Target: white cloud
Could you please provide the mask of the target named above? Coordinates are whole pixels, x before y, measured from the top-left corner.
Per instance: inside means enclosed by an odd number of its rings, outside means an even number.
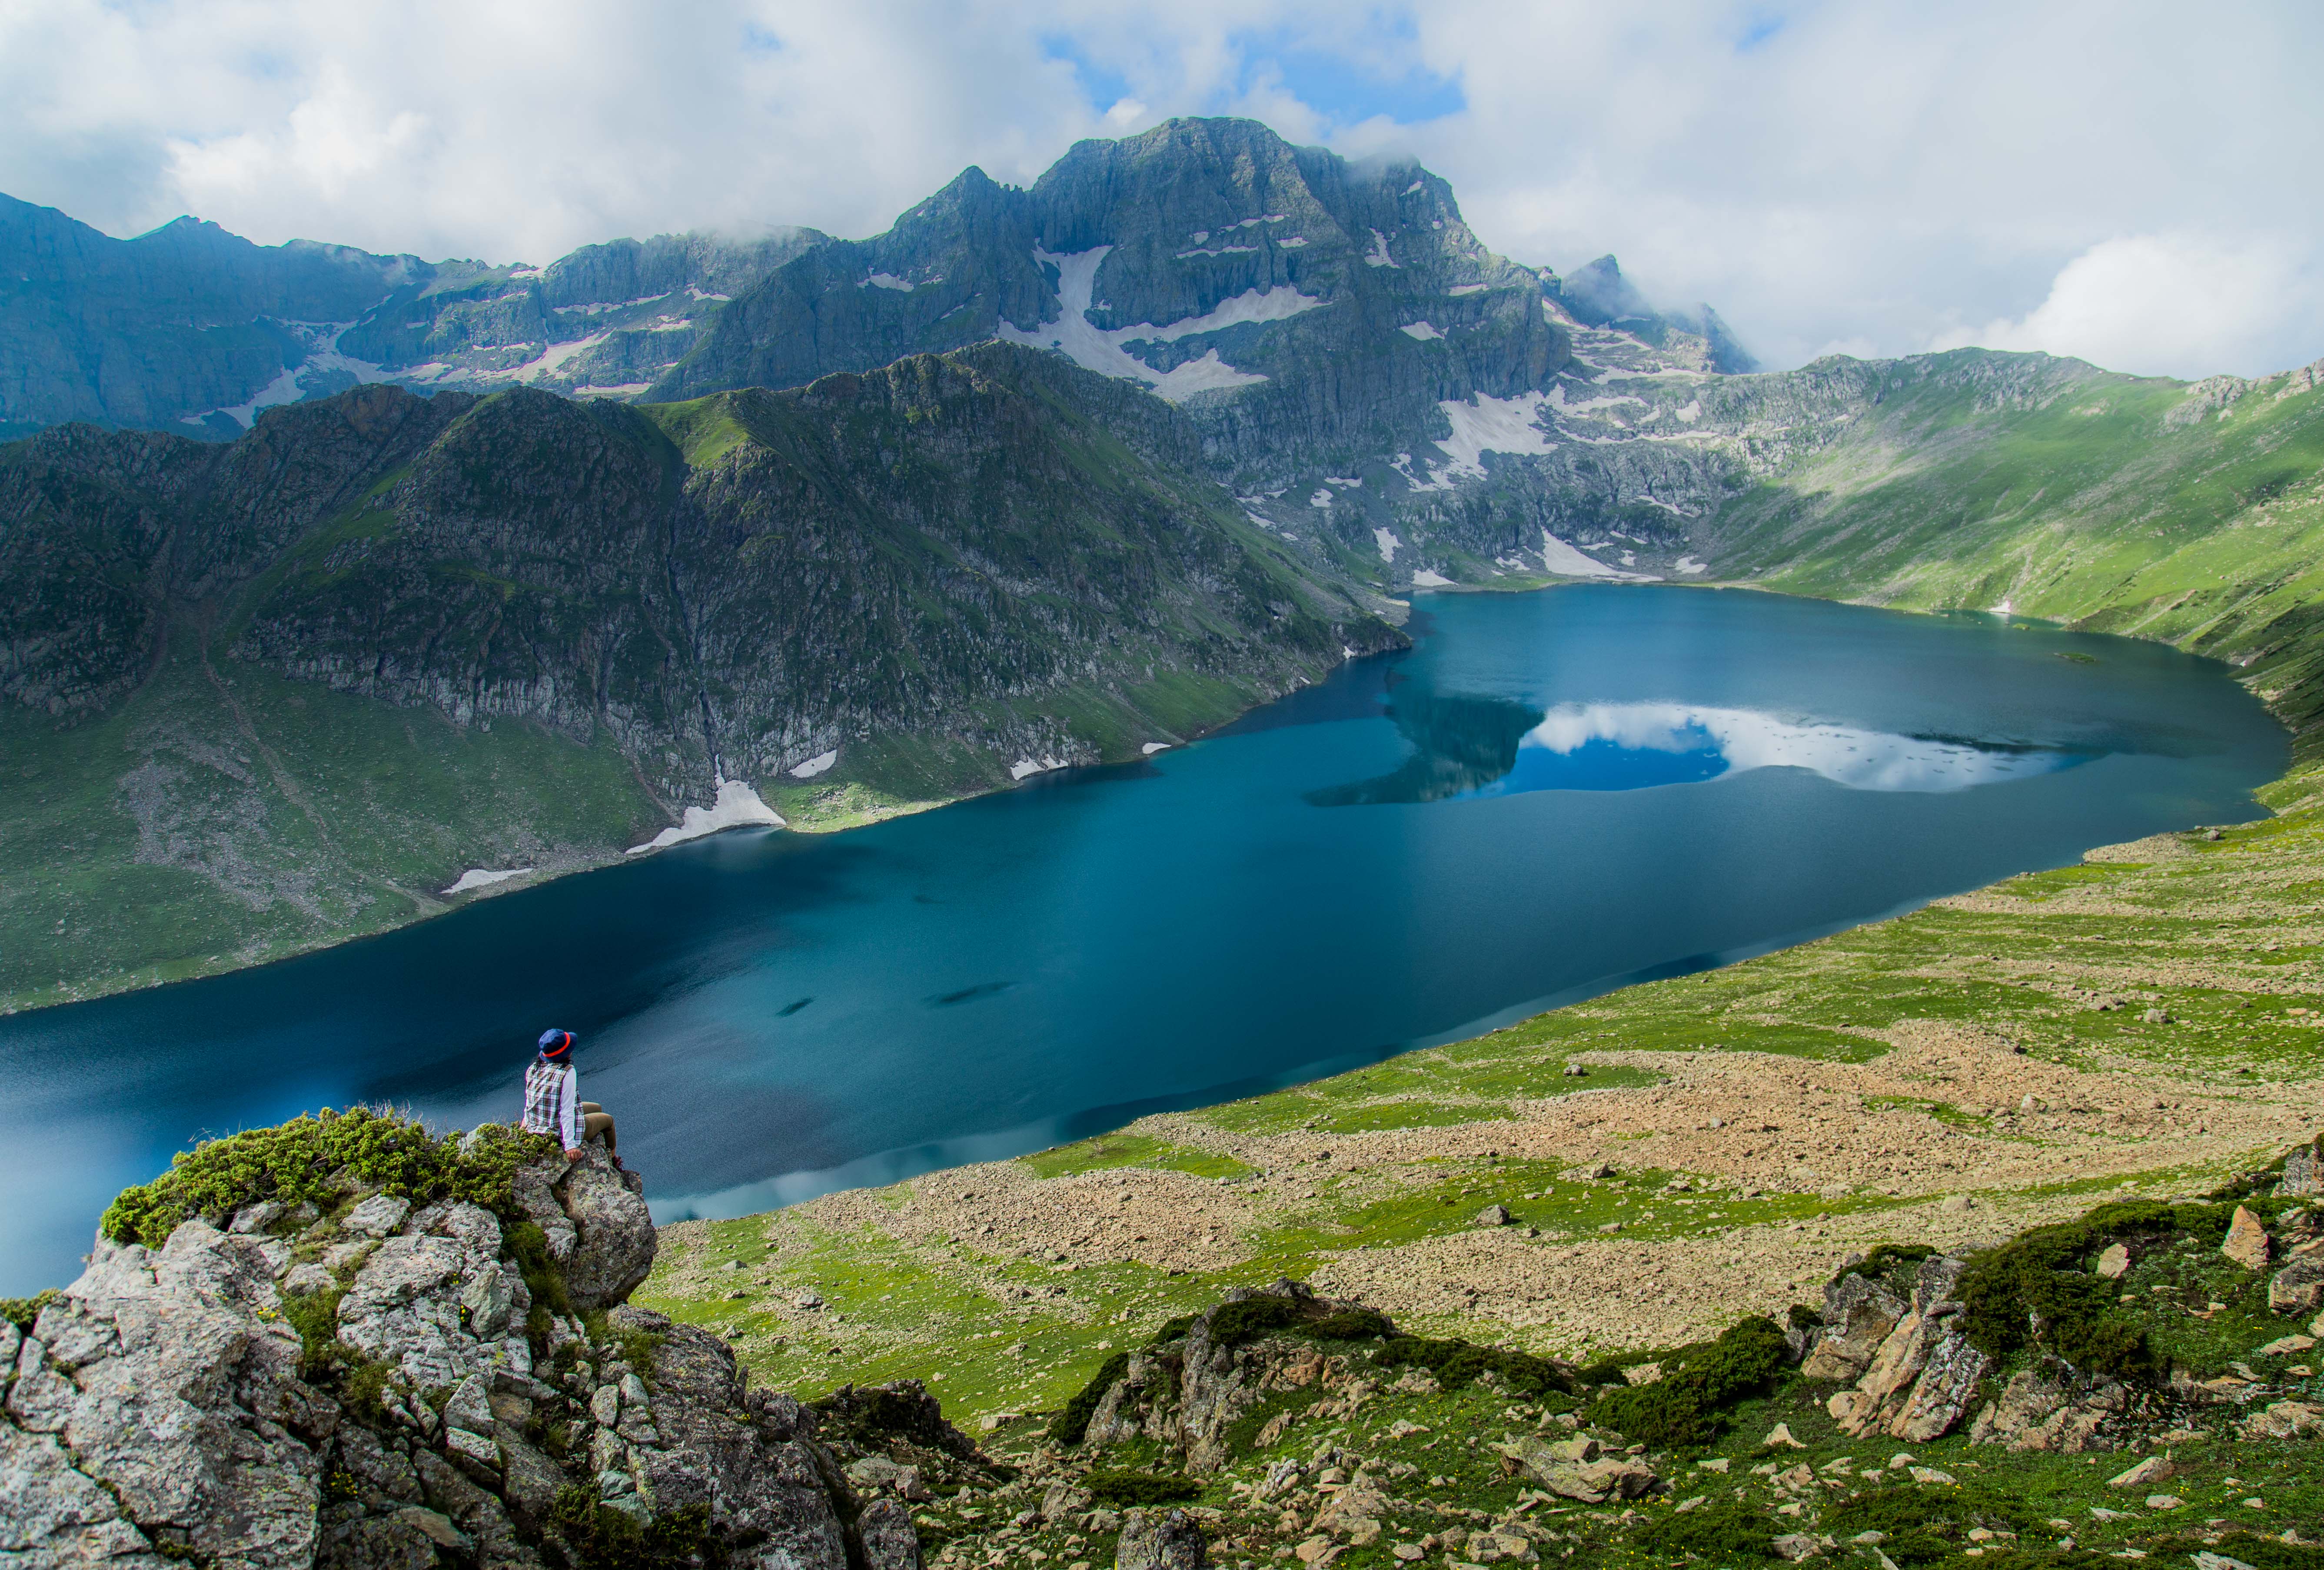
[[[2089,248],[2060,270],[2043,303],[2020,317],[1939,334],[1932,346],[2034,350],[2077,357],[2108,368],[2146,374],[2198,374],[2198,369],[2255,374],[2282,368],[2275,360],[2288,326],[2314,337],[2324,318],[2324,295],[2316,278],[2279,242],[2231,243],[2186,234],[2149,234],[2110,238]]]
[[[396,7],[246,0],[0,0],[0,189],[128,234],[189,210],[266,243],[300,235],[383,250],[544,262],[580,243],[663,230],[803,223],[849,235],[872,233],[973,162],[998,179],[1028,182],[1078,137],[1119,134],[1181,113],[1244,113],[1349,152],[1416,151],[1454,183],[1472,228],[1517,260],[1569,268],[1611,249],[1655,298],[1711,301],[1772,363],[1797,363],[1831,344],[1909,353],[1976,325],[2181,375],[2298,364],[2324,353],[2311,282],[2324,261],[2324,207],[2298,195],[2324,156],[2311,81],[2324,50],[2324,7],[2257,0],[2187,23],[2184,6],[2158,0],[1799,1],[1771,33],[1755,0],[1680,0],[1645,9],[1571,0],[1403,0],[1355,9],[1327,0],[696,0],[681,28],[643,0],[424,0]],[[2142,284],[2194,271],[2244,286],[2141,338],[2112,326]],[[1382,84],[1414,76],[1458,85],[1462,109],[1402,124]],[[2267,322],[2270,288],[2309,294]]]

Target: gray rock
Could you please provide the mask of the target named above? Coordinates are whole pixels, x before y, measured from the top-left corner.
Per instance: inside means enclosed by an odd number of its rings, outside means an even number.
[[[29,1570],[47,1570],[48,1566],[103,1563],[147,1570],[161,1570],[167,1562],[152,1552],[149,1540],[127,1520],[114,1496],[78,1468],[61,1441],[47,1434],[30,1434],[0,1421],[0,1562]]]
[[[835,1466],[827,1478],[814,1445],[812,1418],[790,1397],[746,1387],[733,1352],[715,1335],[625,1305],[611,1313],[615,1324],[659,1336],[651,1359],[652,1414],[662,1447],[635,1452],[635,1473],[658,1511],[706,1504],[714,1526],[740,1537],[757,1537],[760,1564],[782,1565],[785,1553],[800,1570],[845,1570],[848,1562],[844,1528],[833,1495],[846,1485]]]
[[[861,1543],[865,1570],[921,1570],[922,1562],[917,1533],[908,1507],[897,1500],[875,1500],[865,1506],[857,1521],[857,1532]]]
[[[554,1461],[535,1446],[512,1424],[498,1424],[495,1436],[502,1459],[503,1497],[511,1516],[523,1531],[537,1533],[546,1521],[558,1492],[571,1481]]]
[[[493,1434],[495,1419],[491,1401],[489,1382],[483,1373],[470,1375],[456,1386],[439,1414],[449,1428],[477,1435]]]
[[[619,1385],[608,1383],[597,1387],[591,1397],[590,1410],[593,1419],[602,1426],[612,1427],[619,1421],[622,1403]]]
[[[1069,1481],[1061,1480],[1050,1483],[1044,1492],[1039,1509],[1042,1520],[1053,1524],[1084,1514],[1094,1506],[1094,1497],[1086,1490]]]
[[[1511,1225],[1515,1218],[1506,1206],[1497,1203],[1486,1207],[1478,1213],[1475,1218],[1476,1225],[1484,1227],[1500,1227]]]
[[[322,1534],[315,1563],[318,1570],[429,1570],[442,1563],[438,1552],[441,1545],[420,1520],[424,1516],[443,1522],[441,1515],[415,1509],[384,1516],[363,1517],[334,1525]],[[464,1544],[466,1534],[456,1534]]]
[[[342,1222],[343,1230],[353,1235],[377,1238],[387,1237],[401,1226],[412,1209],[409,1200],[384,1194],[377,1194],[364,1199],[354,1207]]]
[[[2287,1315],[2307,1313],[2324,1307],[2324,1253],[2313,1253],[2296,1256],[2272,1278],[2269,1284],[2269,1308],[2276,1314]]]
[[[286,1207],[276,1201],[263,1201],[244,1207],[235,1214],[229,1227],[230,1232],[239,1235],[263,1234],[286,1214]]]
[[[1649,1467],[1627,1456],[1600,1456],[1597,1442],[1582,1435],[1555,1444],[1531,1436],[1517,1435],[1496,1448],[1544,1489],[1561,1497],[1599,1504],[1614,1498],[1637,1499],[1653,1492],[1660,1480]]]
[[[615,1170],[602,1145],[589,1144],[552,1188],[576,1232],[576,1245],[562,1264],[568,1295],[576,1309],[585,1311],[622,1303],[650,1272],[657,1245],[656,1235],[637,1174]]]
[[[386,1239],[363,1265],[338,1308],[339,1337],[369,1357],[396,1365],[415,1390],[456,1385],[473,1375],[490,1373],[493,1354],[466,1327],[461,1302],[468,1265],[459,1241],[447,1236],[403,1236]]]
[[[1901,1409],[1889,1425],[1889,1434],[1908,1443],[1923,1444],[1950,1432],[1960,1420],[1978,1385],[1991,1365],[1991,1359],[1958,1334],[1947,1331],[1929,1351],[1923,1368]]]
[[[1,1437],[26,1469],[24,1521],[41,1523],[51,1540],[23,1550],[60,1556],[88,1532],[124,1553],[142,1552],[135,1522],[182,1525],[195,1554],[259,1569],[309,1565],[317,1547],[319,1461],[309,1440],[327,1434],[337,1409],[298,1381],[299,1337],[278,1316],[269,1261],[252,1242],[189,1220],[159,1250],[99,1242],[88,1269],[41,1318],[42,1338],[22,1343]],[[63,1449],[79,1475],[100,1481],[118,1507],[109,1514],[53,1464]]]
[[[1825,1329],[1802,1363],[1802,1373],[1811,1380],[1849,1382],[1862,1376],[1881,1345],[1906,1309],[1902,1300],[1876,1286],[1869,1290],[1849,1294],[1837,1318],[1828,1307]],[[1849,1276],[1841,1280],[1861,1283],[1863,1278]]]
[[[2324,1194],[2324,1154],[2319,1154],[2319,1143],[2312,1143],[2295,1149],[2286,1156],[2283,1173],[2275,1191],[2280,1195],[2289,1197],[2316,1197]]]
[[[523,1282],[513,1272],[490,1262],[470,1280],[463,1289],[460,1300],[469,1329],[480,1338],[494,1336],[506,1327]]]
[[[1798,1562],[1820,1556],[1825,1550],[1820,1539],[1803,1533],[1792,1533],[1775,1538],[1772,1545],[1777,1555],[1786,1561]]]
[[[1125,1514],[1120,1529],[1115,1563],[1116,1570],[1203,1570],[1209,1563],[1204,1538],[1198,1525],[1182,1510],[1131,1510]]]

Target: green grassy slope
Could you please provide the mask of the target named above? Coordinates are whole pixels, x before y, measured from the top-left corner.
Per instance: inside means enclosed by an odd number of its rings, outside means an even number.
[[[2302,758],[2312,755],[2324,705],[2324,637],[2316,625],[2324,597],[2324,393],[2306,371],[2246,384],[2224,378],[2195,386],[1972,350],[1893,364],[1887,382],[1840,437],[1778,469],[1704,527],[1716,573],[1797,592],[1918,608],[1998,608],[2100,630],[2153,638],[2236,663],[2301,739]]]
[[[190,629],[175,637],[152,677],[124,705],[97,721],[64,729],[23,710],[0,711],[0,749],[8,785],[0,803],[0,1012],[36,1006],[254,964],[390,927],[447,908],[439,893],[468,868],[537,867],[542,874],[601,862],[665,822],[662,812],[611,746],[584,748],[518,721],[460,728],[432,710],[405,710],[208,656]]]

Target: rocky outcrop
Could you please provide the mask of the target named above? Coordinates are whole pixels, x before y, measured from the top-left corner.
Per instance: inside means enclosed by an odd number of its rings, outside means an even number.
[[[1356,1303],[1317,1298],[1302,1283],[1280,1281],[1265,1289],[1235,1289],[1219,1304],[1186,1323],[1182,1337],[1131,1354],[1097,1400],[1082,1438],[1092,1446],[1145,1437],[1182,1451],[1189,1472],[1213,1472],[1230,1457],[1226,1434],[1238,1419],[1274,1393],[1317,1387],[1325,1400],[1304,1414],[1310,1418],[1355,1410],[1379,1389],[1341,1356],[1330,1356],[1296,1334],[1300,1327],[1328,1322],[1339,1315],[1370,1312]],[[1282,1429],[1261,1430],[1260,1444],[1272,1444]]]
[[[503,1213],[457,1198],[415,1204],[350,1183],[329,1207],[257,1202],[236,1213],[228,1230],[200,1216],[180,1223],[158,1248],[100,1237],[85,1272],[42,1310],[29,1335],[0,1323],[0,1553],[14,1570],[98,1565],[160,1570],[169,1559],[262,1569],[561,1565],[607,1558],[645,1529],[763,1570],[918,1570],[919,1551],[899,1465],[879,1452],[890,1440],[918,1464],[993,1481],[982,1458],[916,1385],[847,1393],[828,1415],[747,1382],[729,1347],[712,1335],[622,1303],[653,1260],[654,1235],[638,1183],[592,1145],[574,1164],[553,1153],[518,1169]]]
[[[1971,1443],[2002,1445],[2013,1450],[2076,1454],[2116,1450],[2127,1441],[2132,1430],[2128,1420],[2139,1406],[2129,1389],[2115,1380],[2086,1378],[2055,1357],[2045,1357],[2012,1375],[1997,1398],[1986,1403],[1969,1429]]]
[[[1950,1432],[1960,1422],[1993,1362],[1957,1328],[1964,1306],[1951,1297],[1967,1263],[1960,1259],[1934,1257],[1922,1261],[1906,1282],[1894,1271],[1885,1277],[1845,1271],[1827,1290],[1824,1319],[1828,1328],[1802,1365],[1810,1378],[1851,1379],[1854,1384],[1830,1396],[1826,1408],[1845,1432],[1857,1437],[1881,1435],[1921,1444]]]

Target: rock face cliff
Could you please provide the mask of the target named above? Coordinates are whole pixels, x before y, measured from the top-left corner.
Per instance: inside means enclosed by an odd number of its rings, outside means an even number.
[[[299,1186],[298,1204],[266,1198],[178,1221],[159,1244],[101,1235],[84,1274],[46,1303],[28,1329],[0,1322],[0,1553],[23,1570],[107,1564],[159,1570],[171,1561],[245,1567],[732,1564],[776,1570],[901,1570],[919,1565],[918,1541],[900,1500],[866,1498],[842,1466],[899,1428],[899,1444],[943,1451],[955,1470],[989,1479],[990,1464],[910,1385],[852,1398],[828,1420],[784,1394],[750,1387],[729,1349],[712,1335],[623,1304],[651,1265],[656,1241],[635,1175],[616,1171],[597,1146],[571,1166],[549,1144],[488,1128],[469,1134],[450,1171],[509,1170],[491,1207],[391,1161],[367,1178],[345,1168]]]

